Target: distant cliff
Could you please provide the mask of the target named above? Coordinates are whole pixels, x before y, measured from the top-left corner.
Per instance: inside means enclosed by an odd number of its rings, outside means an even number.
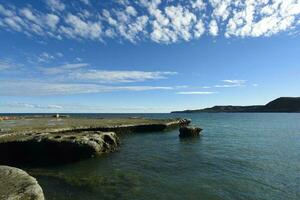
[[[226,106],[216,106],[209,108],[192,110],[176,111],[170,112],[173,113],[190,113],[207,112],[211,112],[215,113],[222,112],[300,112],[300,97],[281,97],[279,98],[274,100],[270,102],[265,105],[244,106],[234,106],[230,105]]]

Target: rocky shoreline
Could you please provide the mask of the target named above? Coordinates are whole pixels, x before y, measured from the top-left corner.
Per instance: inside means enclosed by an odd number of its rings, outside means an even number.
[[[56,164],[62,164],[74,162],[87,158],[101,155],[102,154],[116,151],[120,143],[118,135],[128,133],[137,133],[148,132],[165,131],[172,128],[188,125],[191,121],[187,119],[157,119],[127,118],[95,119],[75,118],[57,119],[41,117],[30,119],[19,118],[11,122],[5,128],[5,124],[0,124],[4,131],[0,136],[0,164],[16,166],[44,166]]]
[[[23,167],[34,167],[65,164],[75,162],[84,159],[116,151],[120,143],[118,135],[128,133],[137,133],[148,132],[165,131],[169,129],[188,125],[191,121],[187,119],[145,119],[141,118],[103,119],[58,118],[54,119],[48,117],[32,118],[14,117],[10,118],[4,117],[5,121],[0,122],[0,165],[7,165]],[[35,179],[22,170],[16,168],[5,166],[0,166],[0,187],[8,187],[10,191],[0,191],[0,198],[23,199],[27,199],[40,200],[44,199],[42,190]]]
[[[113,132],[105,132],[89,131],[91,132],[69,133],[41,133],[34,134],[30,133],[24,134],[8,134],[0,137],[0,160],[1,164],[17,166],[46,166],[56,164],[64,164],[78,161],[82,159],[88,158],[115,151],[120,143],[117,135]]]

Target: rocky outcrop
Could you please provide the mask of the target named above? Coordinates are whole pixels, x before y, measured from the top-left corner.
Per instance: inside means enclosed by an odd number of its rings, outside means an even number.
[[[102,119],[68,118],[62,119],[58,121],[54,121],[57,124],[53,124],[53,119],[43,118],[35,118],[25,121],[16,121],[16,127],[3,127],[9,130],[0,135],[0,164],[19,166],[36,166],[68,163],[95,156],[105,153],[112,152],[116,150],[119,143],[119,139],[116,134],[130,133],[135,132],[147,132],[164,131],[170,128],[187,125],[192,121],[187,119],[121,119]]]
[[[202,129],[197,127],[192,127],[182,126],[184,127],[180,127],[179,132],[180,132],[179,137],[182,138],[194,137],[198,137],[199,136],[201,131],[202,131]]]
[[[44,195],[42,189],[39,185],[35,178],[34,178],[22,170],[17,168],[6,166],[0,166],[0,199],[11,200],[44,200]]]
[[[34,166],[69,163],[72,162],[106,153],[115,151],[117,148],[119,143],[119,139],[115,133],[111,132],[82,132],[80,133],[66,133],[62,134],[60,133],[52,134],[54,133],[31,134],[9,134],[0,136],[0,164],[13,165]]]

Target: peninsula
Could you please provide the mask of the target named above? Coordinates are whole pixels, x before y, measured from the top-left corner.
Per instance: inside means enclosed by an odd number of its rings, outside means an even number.
[[[217,113],[226,112],[230,113],[251,112],[285,112],[287,113],[300,112],[300,97],[280,97],[270,102],[265,105],[240,106],[227,105],[223,106],[216,106],[209,108],[190,110],[178,111],[174,111],[170,113]]]
[[[62,117],[56,116],[31,116],[1,117],[6,120],[0,121],[0,164],[17,166],[22,165],[31,165],[36,166],[68,163],[95,156],[115,151],[118,147],[120,140],[118,136],[125,133],[135,133],[163,131],[183,125],[187,125],[192,121],[185,119],[151,119],[135,117],[123,118],[95,118],[73,117]]]

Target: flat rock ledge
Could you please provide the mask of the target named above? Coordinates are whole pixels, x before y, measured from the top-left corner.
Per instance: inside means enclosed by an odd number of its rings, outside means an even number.
[[[200,131],[201,133],[202,129],[197,127],[193,127],[183,126],[184,127],[180,127],[179,132],[180,132],[179,137],[182,138],[196,137],[200,136]]]
[[[181,126],[186,126],[190,124],[192,120],[186,119],[179,119],[164,123],[158,123],[140,124],[120,125],[113,126],[93,127],[86,127],[82,128],[76,127],[78,128],[73,129],[73,131],[111,131],[115,132],[119,134],[130,133],[135,133],[154,132],[164,131]],[[65,131],[68,132],[68,130]]]
[[[6,166],[0,166],[0,199],[11,200],[44,200],[44,196],[42,188],[40,186],[36,180],[36,179],[31,176],[24,171],[20,169],[12,167]]]
[[[14,126],[4,127],[0,130],[0,134],[11,133],[68,133],[66,132],[78,133],[86,131],[95,131],[110,132],[114,132],[118,134],[131,133],[137,133],[150,132],[165,131],[169,129],[175,128],[179,126],[186,126],[192,121],[188,119],[145,119],[141,118],[136,119],[132,118],[106,119],[96,119],[74,118],[55,119],[43,118],[33,118],[31,119],[23,119],[15,120]]]
[[[112,152],[116,150],[119,144],[119,139],[114,132],[110,132],[88,131],[90,132],[70,133],[47,133],[35,134],[31,133],[23,134],[8,134],[0,136],[0,164],[23,166],[39,166],[55,164],[64,164],[73,162],[105,153]]]

